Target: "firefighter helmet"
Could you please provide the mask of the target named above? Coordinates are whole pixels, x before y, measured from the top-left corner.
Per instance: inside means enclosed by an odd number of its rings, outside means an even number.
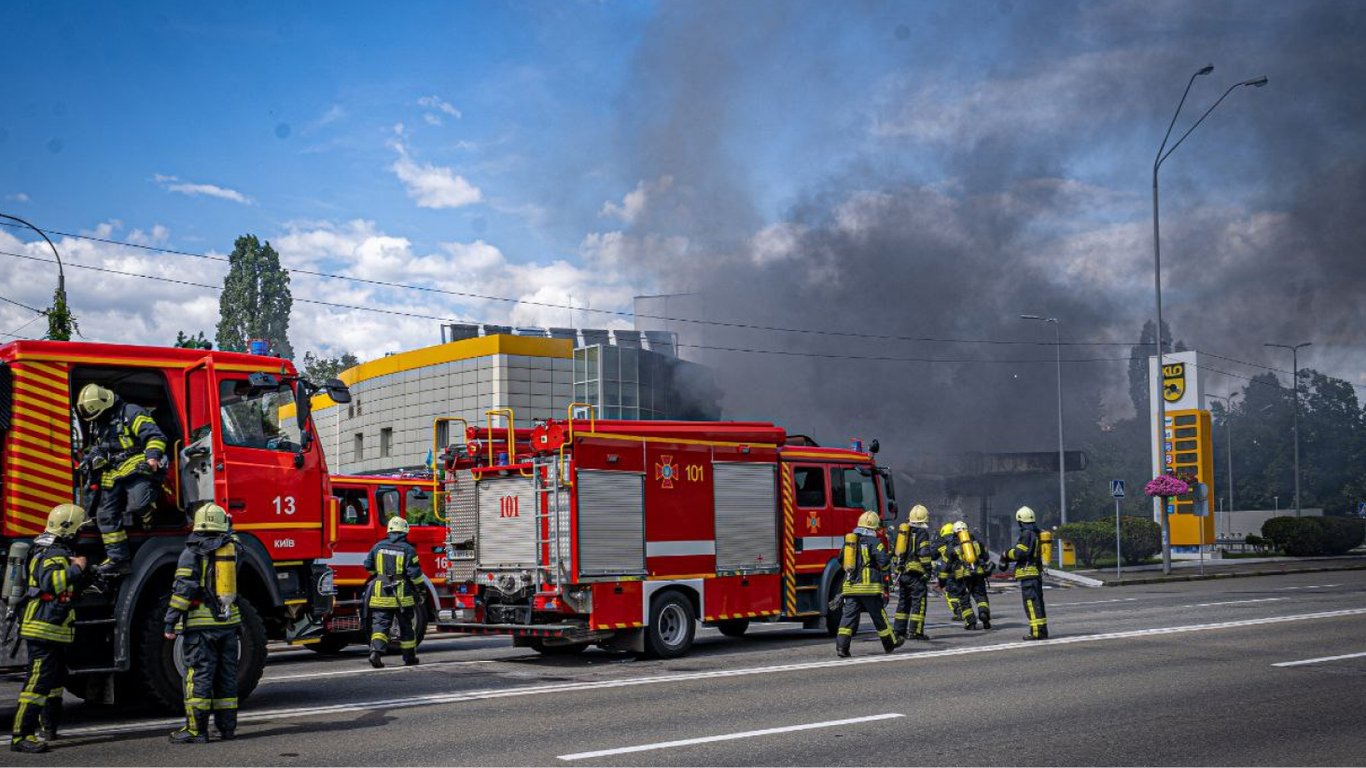
[[[1035,523],[1035,514],[1033,510],[1026,506],[1022,506],[1017,511],[1015,515],[1016,520],[1021,523]]]
[[[409,523],[403,518],[396,515],[389,520],[387,526],[387,532],[391,534],[394,533],[408,533],[410,529]]]
[[[114,405],[115,394],[110,390],[97,384],[92,383],[86,385],[81,389],[77,401],[77,410],[84,419],[95,419]]]
[[[967,530],[965,522],[961,521],[957,521],[952,524],[951,532],[955,533]]]
[[[950,535],[953,531],[953,523],[944,523],[941,527],[939,531],[939,536],[946,536]]]
[[[224,508],[216,504],[208,504],[201,507],[195,512],[192,531],[197,532],[225,532],[229,530],[230,520]]]
[[[87,517],[85,511],[81,506],[74,504],[61,504],[53,507],[48,515],[44,531],[58,537],[67,537],[74,536]]]
[[[880,525],[880,519],[877,513],[872,511],[866,511],[858,518],[857,526],[876,530]]]
[[[928,525],[928,509],[923,505],[917,504],[911,508],[908,514],[908,522],[912,525],[920,527],[924,527]]]

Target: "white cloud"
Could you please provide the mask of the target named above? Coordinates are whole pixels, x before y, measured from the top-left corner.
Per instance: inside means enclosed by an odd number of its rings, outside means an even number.
[[[183,182],[175,176],[156,174],[152,179],[165,190],[193,197],[203,195],[249,205],[254,202],[251,198],[235,190],[212,184]]]
[[[20,192],[7,195],[5,200],[22,203],[30,202],[30,197],[24,193]]]
[[[418,105],[428,109],[435,110],[459,119],[462,117],[462,112],[451,104],[436,96],[428,96],[417,99]]]
[[[397,138],[389,144],[398,154],[398,158],[390,167],[405,187],[408,196],[422,208],[457,208],[481,202],[483,198],[480,189],[448,167],[416,162],[411,158],[405,145],[401,140],[404,135],[403,125],[395,125],[394,131]]]
[[[627,223],[634,223],[646,209],[652,198],[656,198],[661,194],[668,191],[673,186],[673,177],[669,175],[664,175],[654,182],[640,181],[635,189],[625,195],[620,204],[609,201],[605,202],[599,214],[604,217],[615,217]]]

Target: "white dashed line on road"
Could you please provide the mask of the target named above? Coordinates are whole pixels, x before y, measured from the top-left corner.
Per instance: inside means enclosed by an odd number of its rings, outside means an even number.
[[[1326,662],[1364,657],[1366,657],[1366,652],[1359,653],[1309,659],[1277,663],[1270,665],[1273,667],[1291,667]]]
[[[888,713],[879,715],[772,728],[642,745],[576,753],[558,756],[559,760],[569,761],[672,748],[724,741],[786,733],[892,719],[904,717],[901,713]]]
[[[1261,603],[1267,602],[1288,600],[1288,597],[1277,597],[1275,598],[1263,598],[1242,600],[1215,602],[1188,605],[1182,606],[1183,608],[1208,607],[1242,604]]]

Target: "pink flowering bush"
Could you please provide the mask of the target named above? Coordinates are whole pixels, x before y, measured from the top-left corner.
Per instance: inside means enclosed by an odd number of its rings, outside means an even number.
[[[1165,498],[1183,495],[1190,492],[1190,485],[1182,479],[1171,475],[1159,475],[1145,485],[1145,494],[1150,497],[1161,497]]]

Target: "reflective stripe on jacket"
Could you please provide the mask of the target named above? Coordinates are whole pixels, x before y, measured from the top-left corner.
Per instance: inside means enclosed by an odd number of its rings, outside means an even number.
[[[1015,570],[1016,579],[1038,577],[1042,575],[1043,564],[1042,562],[1039,529],[1035,526],[1026,526],[1021,529],[1019,540],[1012,548],[1003,553],[1002,557],[1003,561],[1013,561],[1018,564]]]
[[[110,455],[116,463],[107,468],[101,478],[101,487],[110,488],[118,479],[139,473],[151,474],[145,463],[149,459],[163,459],[167,445],[166,438],[151,416],[148,410],[132,403],[121,403],[105,427],[99,439],[100,447]]]
[[[68,644],[74,641],[74,611],[69,604],[75,593],[77,578],[82,571],[71,562],[71,552],[59,542],[46,547],[33,549],[28,562],[28,600],[22,616],[20,636],[26,638]]]
[[[866,528],[856,528],[857,540],[854,544],[855,552],[855,566],[847,576],[843,590],[843,594],[858,595],[880,595],[883,590],[883,577],[890,567],[891,557],[886,548],[875,533]]]
[[[412,608],[415,604],[415,593],[424,580],[416,550],[403,534],[390,534],[373,546],[364,561],[364,568],[374,576],[367,597],[367,604],[370,608],[391,609]]]

